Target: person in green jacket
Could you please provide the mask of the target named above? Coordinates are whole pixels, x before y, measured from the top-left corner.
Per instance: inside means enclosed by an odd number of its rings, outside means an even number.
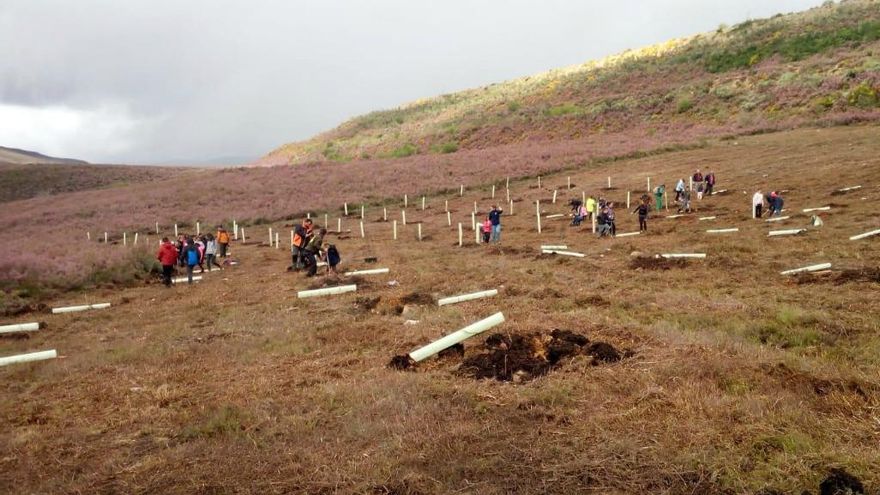
[[[307,275],[309,277],[315,276],[317,272],[317,257],[322,253],[323,240],[326,233],[326,228],[320,228],[316,236],[315,234],[308,242],[304,249],[304,255],[307,261],[308,270]]]
[[[659,211],[663,208],[663,202],[665,191],[665,185],[661,184],[654,189],[654,193],[656,205],[656,210]]]

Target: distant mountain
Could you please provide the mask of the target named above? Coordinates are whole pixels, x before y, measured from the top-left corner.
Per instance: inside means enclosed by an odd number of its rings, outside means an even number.
[[[451,160],[458,151],[481,150],[503,146],[537,146],[602,136],[617,136],[626,141],[645,139],[668,141],[687,136],[691,141],[819,124],[828,125],[880,119],[880,2],[876,0],[843,0],[802,12],[749,21],[707,33],[670,41],[570,67],[477,88],[416,101],[394,109],[373,112],[349,120],[338,127],[304,141],[285,144],[259,160],[262,165],[357,161],[446,154]]]
[[[0,163],[13,164],[59,164],[84,165],[89,163],[85,161],[74,159],[52,157],[36,152],[14,148],[0,146]]]

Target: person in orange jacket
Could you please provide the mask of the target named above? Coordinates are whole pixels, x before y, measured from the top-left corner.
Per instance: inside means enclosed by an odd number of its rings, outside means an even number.
[[[178,259],[178,249],[171,243],[167,237],[163,237],[157,256],[157,258],[162,265],[163,273],[163,282],[167,288],[171,286],[171,276]]]
[[[220,226],[216,237],[218,245],[219,245],[220,257],[225,258],[227,257],[227,249],[230,241],[230,237],[228,232],[221,226]]]

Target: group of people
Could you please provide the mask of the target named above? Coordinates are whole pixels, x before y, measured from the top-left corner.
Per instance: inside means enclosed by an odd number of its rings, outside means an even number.
[[[569,203],[572,209],[572,219],[571,226],[580,226],[586,219],[592,222],[594,215],[596,222],[596,230],[598,237],[611,236],[616,235],[615,211],[614,210],[615,204],[602,197],[597,198],[591,195],[586,198],[586,202],[576,199],[572,199]]]
[[[193,283],[193,273],[196,266],[200,267],[202,274],[205,270],[205,264],[209,273],[214,266],[222,270],[223,268],[217,261],[218,252],[221,258],[227,258],[230,236],[224,228],[220,225],[216,237],[210,233],[194,237],[190,235],[180,234],[175,244],[170,241],[168,237],[163,238],[157,254],[157,258],[162,266],[163,282],[167,288],[171,286],[171,278],[176,267],[185,268],[189,284]]]
[[[704,195],[712,195],[716,182],[716,178],[714,172],[710,171],[704,176],[698,168],[691,177],[691,187],[686,187],[684,179],[680,178],[677,182],[674,189],[675,195],[674,201],[677,206],[677,213],[689,213],[693,211],[692,206],[692,195],[696,194],[696,200],[702,200]],[[661,184],[654,189],[654,193],[656,202],[656,209],[659,211],[663,205],[663,200],[666,192],[665,185]]]
[[[501,239],[501,216],[504,210],[493,204],[492,208],[483,221],[481,227],[483,243],[500,243]]]
[[[292,263],[289,269],[291,271],[298,271],[306,269],[308,278],[317,275],[318,258],[327,263],[327,273],[336,273],[337,266],[341,260],[338,250],[335,245],[323,243],[327,231],[326,228],[318,228],[309,217],[294,228],[294,233],[291,248]]]
[[[764,206],[767,205],[768,216],[771,217],[780,215],[783,209],[784,201],[779,191],[772,191],[764,195],[760,190],[753,195],[752,203],[754,218],[761,218],[764,212]]]

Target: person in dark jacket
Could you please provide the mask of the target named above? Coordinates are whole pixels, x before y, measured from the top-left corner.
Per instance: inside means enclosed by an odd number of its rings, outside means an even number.
[[[635,214],[638,213],[638,216],[640,232],[647,232],[647,219],[650,207],[649,204],[649,200],[644,200],[635,208],[631,214]]]
[[[326,234],[326,228],[321,228],[317,235],[313,235],[303,250],[303,254],[306,260],[308,270],[307,275],[309,277],[315,276],[317,272],[317,261],[316,256],[320,254],[322,249],[324,235]]]
[[[303,268],[304,253],[304,249],[310,240],[312,232],[312,219],[305,218],[300,225],[295,226],[293,240],[291,248],[292,264],[292,269],[297,271]]]
[[[714,172],[710,171],[706,174],[705,179],[705,189],[704,194],[711,197],[715,183],[715,176]]]
[[[492,243],[500,243],[501,239],[501,218],[503,210],[496,205],[493,205],[491,210],[488,215],[491,225],[491,229],[490,236]]]
[[[157,257],[162,266],[163,283],[167,287],[171,287],[171,276],[178,260],[178,249],[171,243],[167,237],[163,237]]]

